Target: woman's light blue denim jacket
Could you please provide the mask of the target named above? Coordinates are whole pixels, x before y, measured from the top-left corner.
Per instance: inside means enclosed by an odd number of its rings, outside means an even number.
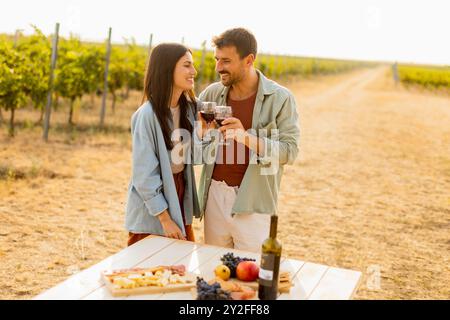
[[[125,227],[131,233],[149,233],[157,235],[164,235],[162,227],[157,216],[167,208],[172,219],[186,235],[180,206],[172,173],[169,150],[167,150],[162,131],[159,122],[150,102],[146,101],[133,115],[131,122],[132,146],[132,175],[128,190],[126,209]],[[187,225],[192,224],[193,217],[200,217],[200,212],[197,195],[192,160],[185,164],[184,175],[186,183],[183,205]],[[188,118],[194,128],[196,116],[196,111],[193,106],[188,113]],[[188,147],[188,157],[193,157]],[[193,143],[192,139],[189,143]]]

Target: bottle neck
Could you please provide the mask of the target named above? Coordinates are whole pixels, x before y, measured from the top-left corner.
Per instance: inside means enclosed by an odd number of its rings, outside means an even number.
[[[271,216],[270,231],[270,238],[271,238],[275,239],[276,237],[277,232],[277,228],[278,216],[277,215],[273,215]]]

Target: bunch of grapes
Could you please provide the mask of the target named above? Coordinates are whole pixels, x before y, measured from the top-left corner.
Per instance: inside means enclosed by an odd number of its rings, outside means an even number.
[[[197,277],[197,300],[232,300],[232,299],[229,292],[225,291],[221,288],[220,284],[216,282],[214,284],[210,285],[202,278]]]
[[[255,259],[247,258],[243,258],[236,256],[231,252],[228,252],[222,256],[220,260],[221,260],[223,264],[227,266],[230,270],[230,276],[233,278],[237,277],[236,276],[236,269],[238,264],[243,261],[256,261]]]

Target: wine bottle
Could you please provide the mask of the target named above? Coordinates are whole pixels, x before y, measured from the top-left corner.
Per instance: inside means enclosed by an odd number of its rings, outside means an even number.
[[[281,243],[276,239],[278,216],[272,214],[271,218],[269,239],[268,237],[262,244],[262,252],[259,276],[258,295],[259,299],[264,300],[276,300],[278,293],[279,270],[282,248]]]

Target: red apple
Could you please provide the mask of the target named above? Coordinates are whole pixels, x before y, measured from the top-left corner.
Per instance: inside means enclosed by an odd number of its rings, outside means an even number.
[[[236,269],[236,275],[239,280],[244,281],[254,281],[258,279],[259,271],[259,267],[255,262],[251,261],[243,261],[238,264],[238,265]]]

